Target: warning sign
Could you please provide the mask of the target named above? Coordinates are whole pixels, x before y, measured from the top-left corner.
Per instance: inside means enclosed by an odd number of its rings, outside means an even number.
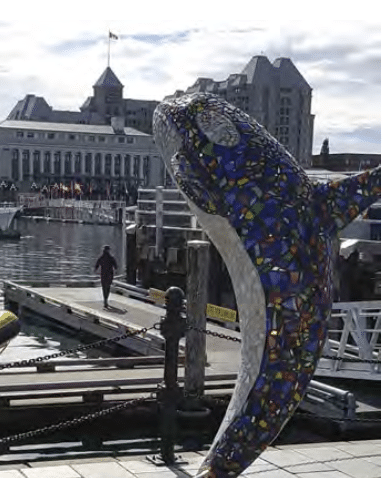
[[[211,304],[207,304],[206,312],[207,316],[211,318],[215,318],[231,322],[236,322],[237,312],[234,310],[218,306]]]

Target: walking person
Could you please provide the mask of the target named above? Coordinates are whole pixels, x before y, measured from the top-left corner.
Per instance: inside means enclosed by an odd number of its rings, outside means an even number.
[[[104,302],[104,307],[108,309],[108,298],[110,293],[110,289],[113,279],[114,269],[117,269],[117,264],[115,259],[110,253],[110,246],[106,245],[104,247],[102,255],[98,258],[95,267],[95,272],[97,272],[98,268],[101,267],[101,282],[103,294]]]

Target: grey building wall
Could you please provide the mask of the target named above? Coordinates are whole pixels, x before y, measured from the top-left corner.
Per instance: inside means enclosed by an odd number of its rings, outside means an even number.
[[[311,113],[311,103],[312,89],[289,58],[278,58],[272,64],[266,56],[261,55],[253,57],[239,74],[232,74],[224,81],[215,81],[209,78],[198,78],[194,84],[184,91],[178,90],[172,95],[165,97],[169,99],[179,97],[186,93],[203,92],[210,92],[221,96],[253,117],[260,123],[264,125],[269,132],[281,142],[294,157],[305,167],[309,167],[311,163],[313,136],[314,117]]]
[[[107,188],[152,187],[163,184],[164,175],[160,158],[152,136],[130,128],[115,128],[105,125],[89,125],[62,123],[53,123],[33,121],[16,121],[6,120],[0,124],[0,179],[13,183],[22,190],[29,190],[33,182],[38,183],[39,186],[61,182],[65,184],[75,181],[88,186],[92,183],[94,187]]]

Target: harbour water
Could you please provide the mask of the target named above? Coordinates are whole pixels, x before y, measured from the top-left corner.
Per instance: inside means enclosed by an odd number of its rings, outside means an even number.
[[[41,281],[63,282],[67,280],[95,279],[94,266],[103,246],[107,244],[111,246],[111,251],[116,258],[119,268],[116,274],[122,274],[125,268],[123,264],[123,231],[121,226],[88,225],[84,224],[38,221],[23,218],[16,220],[15,228],[21,233],[21,240],[6,240],[0,241],[0,285],[4,280]],[[85,336],[81,337],[67,329],[57,328],[45,319],[31,316],[23,317],[21,332],[10,344],[0,357],[2,362],[31,358],[52,353],[74,347],[81,343],[87,343],[95,339]],[[93,351],[70,356],[76,358],[105,356],[103,351]],[[3,308],[2,285],[1,286],[0,310]]]

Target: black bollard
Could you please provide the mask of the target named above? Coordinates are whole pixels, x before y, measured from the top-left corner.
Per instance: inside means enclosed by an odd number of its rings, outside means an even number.
[[[181,464],[180,459],[176,460],[174,452],[174,447],[176,439],[177,425],[177,407],[182,399],[182,392],[177,382],[178,366],[179,340],[185,335],[186,321],[185,316],[181,316],[184,308],[184,293],[179,287],[171,287],[166,292],[165,296],[166,310],[166,317],[160,321],[160,331],[165,339],[165,357],[164,382],[159,389],[157,396],[160,406],[160,431],[161,437],[160,456],[148,457],[150,461],[157,465],[170,465]]]

